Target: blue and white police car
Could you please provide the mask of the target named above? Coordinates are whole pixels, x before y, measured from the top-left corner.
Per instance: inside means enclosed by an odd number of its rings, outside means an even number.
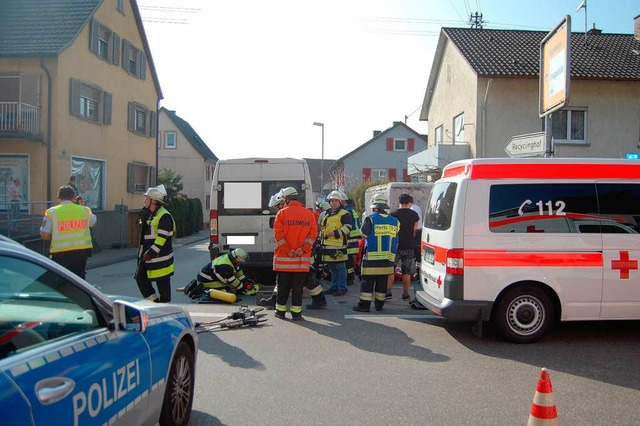
[[[0,425],[15,425],[187,425],[193,404],[197,339],[191,317],[181,307],[131,299],[110,298],[69,271],[37,253],[10,240],[2,239],[0,243]]]

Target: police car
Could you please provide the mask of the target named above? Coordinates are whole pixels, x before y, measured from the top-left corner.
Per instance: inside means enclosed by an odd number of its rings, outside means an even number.
[[[188,314],[180,307],[127,298],[110,298],[54,262],[6,238],[0,240],[0,417],[2,425],[154,425],[187,425],[193,402],[197,340],[193,322]]]

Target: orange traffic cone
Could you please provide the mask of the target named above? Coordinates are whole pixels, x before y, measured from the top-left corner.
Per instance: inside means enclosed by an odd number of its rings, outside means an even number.
[[[530,414],[527,426],[543,426],[558,425],[557,412],[553,399],[552,385],[547,368],[542,368],[530,412]]]

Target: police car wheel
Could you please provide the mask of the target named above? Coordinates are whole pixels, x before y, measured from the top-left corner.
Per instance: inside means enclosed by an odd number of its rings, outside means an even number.
[[[159,422],[160,426],[185,426],[188,424],[192,408],[194,393],[194,381],[195,377],[194,354],[192,349],[186,342],[182,341],[176,350],[171,366],[167,382],[161,414]]]
[[[552,325],[554,316],[554,308],[549,296],[542,289],[529,285],[521,285],[508,290],[499,300],[494,316],[494,322],[502,334],[507,340],[518,343],[531,343],[541,338],[549,329]]]

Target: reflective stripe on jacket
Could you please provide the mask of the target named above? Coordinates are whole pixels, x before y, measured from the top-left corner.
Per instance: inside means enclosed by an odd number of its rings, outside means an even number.
[[[321,230],[322,262],[343,262],[347,260],[347,239],[351,229],[351,215],[342,207],[335,211],[329,209],[322,218]]]
[[[77,205],[73,203],[66,203],[47,209],[45,214],[51,221],[52,226],[51,233],[51,238],[50,253],[57,253],[76,250],[91,249],[92,245],[90,230],[91,212],[90,208]]]
[[[312,251],[313,245],[318,233],[316,221],[314,214],[303,206],[300,202],[293,200],[276,214],[273,230],[276,241],[276,247],[274,251],[273,268],[274,271],[290,272],[308,272],[312,259]],[[289,251],[298,249],[302,248],[303,252],[300,257],[289,257]]]
[[[368,216],[363,225],[362,231],[366,236],[366,250],[362,260],[361,271],[362,275],[389,275],[394,274],[395,260],[398,242],[398,234],[400,227],[398,219],[390,215],[374,212]]]

